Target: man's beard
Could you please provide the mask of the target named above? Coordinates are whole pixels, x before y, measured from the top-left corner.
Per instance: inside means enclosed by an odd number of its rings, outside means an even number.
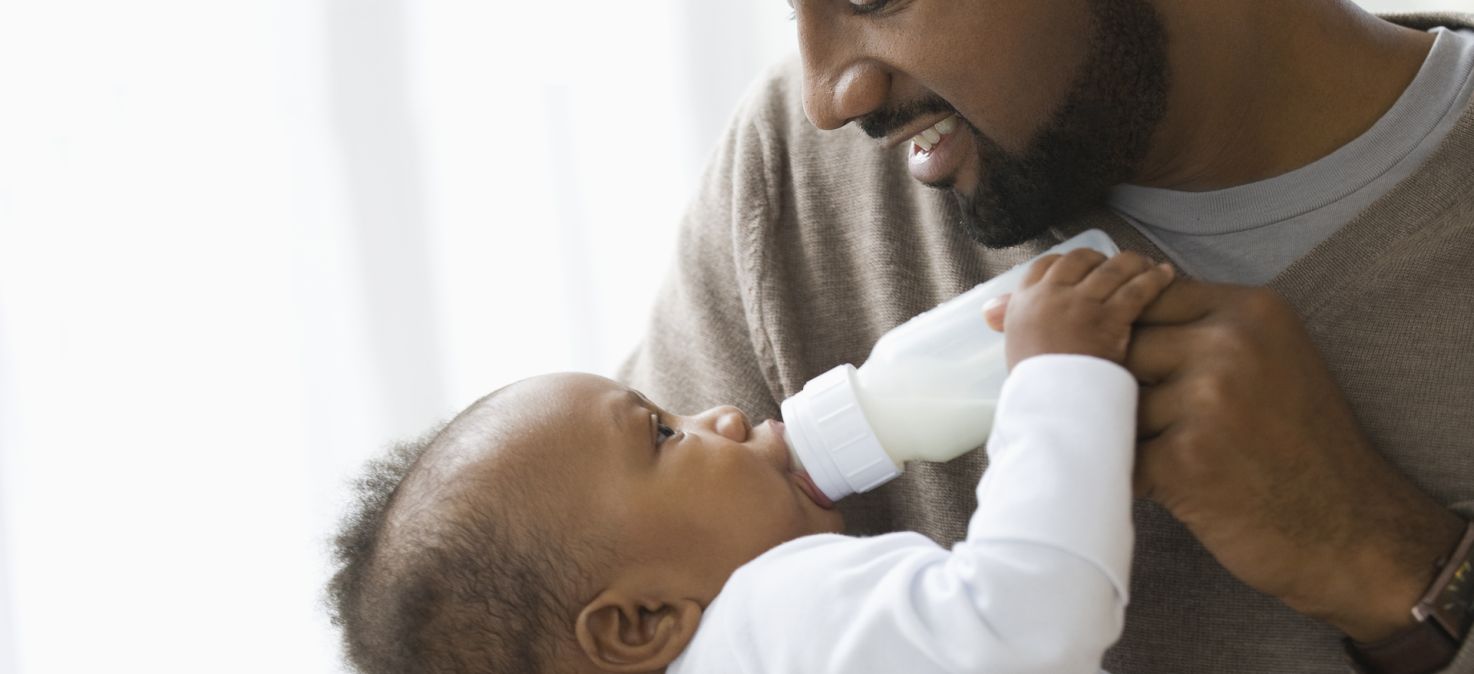
[[[1165,113],[1170,78],[1165,27],[1148,0],[1096,0],[1091,3],[1095,31],[1087,59],[1063,104],[1020,154],[1011,154],[959,115],[959,120],[972,132],[980,166],[979,182],[970,197],[954,190],[962,225],[974,240],[990,248],[1011,247],[1035,239],[1051,228],[1103,201],[1110,188],[1129,179],[1146,154],[1153,131]]]

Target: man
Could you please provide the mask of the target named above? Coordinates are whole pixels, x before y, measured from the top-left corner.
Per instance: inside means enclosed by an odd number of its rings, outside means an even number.
[[[1128,366],[1142,383],[1136,557],[1125,637],[1108,655],[1106,669],[1121,672],[1339,672],[1349,662],[1374,672],[1474,672],[1465,577],[1474,501],[1474,16],[1406,16],[1385,22],[1342,0],[1039,0],[795,0],[803,69],[781,68],[739,113],[684,224],[677,267],[662,292],[649,333],[622,373],[631,383],[680,410],[736,399],[755,417],[768,417],[810,378],[841,362],[860,363],[885,330],[1085,228],[1099,227],[1124,247],[1170,261],[1197,280],[1175,285],[1138,324]],[[948,464],[915,466],[899,481],[841,504],[856,534],[913,528],[948,544],[962,537],[984,455],[978,453]]]

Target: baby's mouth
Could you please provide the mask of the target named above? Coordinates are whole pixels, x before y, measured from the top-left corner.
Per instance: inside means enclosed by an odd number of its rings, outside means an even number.
[[[800,489],[812,500],[823,509],[830,510],[834,509],[835,505],[814,483],[806,472],[795,470],[790,470],[790,474],[796,477]]]
[[[784,424],[780,421],[771,419],[766,422],[773,432],[775,437],[782,445],[782,449],[786,458],[784,468],[792,476],[799,489],[817,505],[826,510],[832,510],[835,506],[834,502],[817,487],[805,470],[798,467],[798,463],[786,441],[784,434]]]

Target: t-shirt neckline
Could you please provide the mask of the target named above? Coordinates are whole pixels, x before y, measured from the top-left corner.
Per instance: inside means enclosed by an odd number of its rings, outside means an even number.
[[[1285,221],[1324,207],[1367,187],[1413,152],[1455,109],[1474,72],[1474,62],[1463,42],[1474,38],[1440,27],[1433,30],[1436,39],[1417,75],[1390,109],[1361,136],[1322,159],[1275,178],[1221,190],[1192,192],[1128,185],[1117,186],[1108,197],[1110,207],[1135,220],[1157,229],[1184,234],[1215,235],[1244,231]],[[1410,139],[1409,129],[1417,130]],[[1431,99],[1438,104],[1425,105]]]

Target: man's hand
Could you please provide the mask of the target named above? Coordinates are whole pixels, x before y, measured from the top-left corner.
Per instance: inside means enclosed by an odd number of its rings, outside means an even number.
[[[1271,290],[1217,285],[1179,279],[1142,314],[1126,364],[1144,386],[1140,404],[1137,491],[1167,507],[1232,574],[1251,586],[1276,597],[1300,613],[1324,620],[1361,642],[1384,638],[1411,624],[1410,610],[1432,579],[1436,560],[1452,551],[1462,532],[1462,521],[1409,482],[1373,450],[1294,311]]]

